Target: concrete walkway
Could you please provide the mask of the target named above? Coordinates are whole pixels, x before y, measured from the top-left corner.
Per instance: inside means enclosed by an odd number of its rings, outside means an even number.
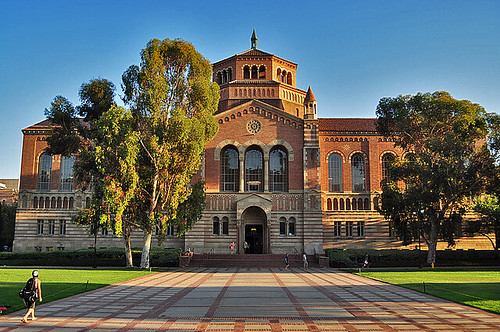
[[[37,305],[36,313],[39,319],[26,325],[20,322],[23,311],[0,317],[0,331],[138,331],[165,330],[188,331],[455,331],[500,331],[500,316],[361,277],[328,269],[293,269],[287,272],[283,269],[193,268],[154,274],[46,304]]]

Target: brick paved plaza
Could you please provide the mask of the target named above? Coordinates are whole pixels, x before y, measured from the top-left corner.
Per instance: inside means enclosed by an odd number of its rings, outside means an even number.
[[[0,318],[0,331],[138,331],[165,330],[188,331],[453,331],[500,331],[500,315],[461,305],[361,277],[328,269],[293,269],[289,271],[278,268],[263,269],[219,268],[189,268],[189,269],[153,274],[72,297],[37,306],[38,321],[22,324],[20,318],[24,312],[17,312]]]

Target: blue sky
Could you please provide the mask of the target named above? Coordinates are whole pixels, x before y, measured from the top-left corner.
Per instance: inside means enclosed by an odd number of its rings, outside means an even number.
[[[249,49],[252,29],[256,29],[259,49],[276,55],[298,64],[297,87],[306,90],[310,85],[318,102],[319,117],[374,117],[379,98],[421,92],[448,91],[456,98],[469,100],[485,107],[487,111],[500,113],[500,1],[414,1],[408,0],[380,1],[259,1],[201,1],[197,0],[155,1],[49,1],[0,0],[0,178],[18,178],[20,171],[22,136],[21,130],[44,119],[44,111],[56,95],[63,95],[78,105],[78,90],[81,84],[97,77],[107,78],[119,87],[122,73],[130,64],[138,64],[140,51],[150,39],[181,38],[190,42],[212,63]]]

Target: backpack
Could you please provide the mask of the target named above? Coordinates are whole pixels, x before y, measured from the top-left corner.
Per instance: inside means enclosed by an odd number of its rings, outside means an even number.
[[[34,278],[30,278],[27,282],[25,287],[19,292],[19,296],[26,302],[34,302],[36,298],[37,294],[36,293],[36,282]]]

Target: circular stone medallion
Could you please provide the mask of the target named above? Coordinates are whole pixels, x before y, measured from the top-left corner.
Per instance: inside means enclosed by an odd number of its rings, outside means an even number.
[[[261,123],[257,120],[255,119],[248,122],[246,127],[248,132],[254,135],[260,132],[262,128],[262,127]]]

